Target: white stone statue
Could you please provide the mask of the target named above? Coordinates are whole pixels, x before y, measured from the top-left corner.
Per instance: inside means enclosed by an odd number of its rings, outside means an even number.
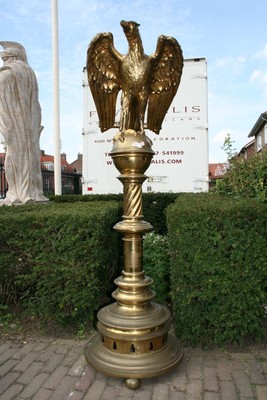
[[[41,125],[41,108],[38,99],[38,86],[36,77],[34,72],[27,62],[27,56],[24,47],[18,43],[3,41],[0,44],[4,49],[0,54],[3,61],[3,65],[0,69],[0,132],[4,138],[5,145],[7,149],[5,160],[5,171],[8,184],[8,190],[5,199],[1,201],[1,204],[11,205],[32,202],[43,202],[48,200],[43,194],[43,190],[40,160],[40,143],[39,145],[40,134],[43,128]]]

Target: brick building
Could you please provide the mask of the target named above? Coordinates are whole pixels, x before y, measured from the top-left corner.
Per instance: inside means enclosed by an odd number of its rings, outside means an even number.
[[[255,154],[261,151],[267,151],[267,111],[264,111],[259,117],[255,123],[248,136],[249,138],[253,138],[254,137],[255,142],[254,151],[255,149],[254,154]]]

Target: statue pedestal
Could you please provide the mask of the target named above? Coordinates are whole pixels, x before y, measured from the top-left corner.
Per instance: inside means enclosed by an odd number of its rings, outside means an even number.
[[[126,131],[118,136],[115,140],[111,154],[114,164],[121,174],[118,178],[123,183],[124,195],[123,220],[115,225],[114,229],[123,234],[124,250],[124,269],[115,282],[118,287],[111,296],[117,301],[105,307],[98,312],[98,332],[86,346],[86,357],[89,364],[103,373],[112,376],[125,378],[125,384],[133,390],[139,387],[141,379],[158,376],[169,371],[177,365],[182,357],[183,351],[179,340],[168,333],[170,328],[170,313],[168,309],[153,302],[154,293],[149,287],[152,282],[151,278],[145,276],[143,268],[143,234],[154,229],[152,225],[142,219],[142,185],[146,178],[145,172],[149,166],[154,153],[151,147],[150,139],[144,134],[137,134],[133,131]]]

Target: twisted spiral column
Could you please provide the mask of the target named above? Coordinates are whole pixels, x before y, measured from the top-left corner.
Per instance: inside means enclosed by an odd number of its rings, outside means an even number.
[[[120,179],[124,185],[124,216],[128,218],[135,218],[142,217],[142,183],[137,182],[133,182],[131,179],[128,183],[128,177],[124,178],[120,176]]]

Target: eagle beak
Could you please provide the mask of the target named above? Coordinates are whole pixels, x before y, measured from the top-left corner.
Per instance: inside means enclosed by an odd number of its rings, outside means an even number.
[[[124,20],[123,19],[120,23],[120,24],[122,27],[124,29],[128,27],[128,23]]]
[[[129,32],[127,31],[132,31],[136,28],[139,29],[137,28],[141,25],[134,21],[128,21],[122,20],[120,23],[120,24],[122,27],[125,33]]]

